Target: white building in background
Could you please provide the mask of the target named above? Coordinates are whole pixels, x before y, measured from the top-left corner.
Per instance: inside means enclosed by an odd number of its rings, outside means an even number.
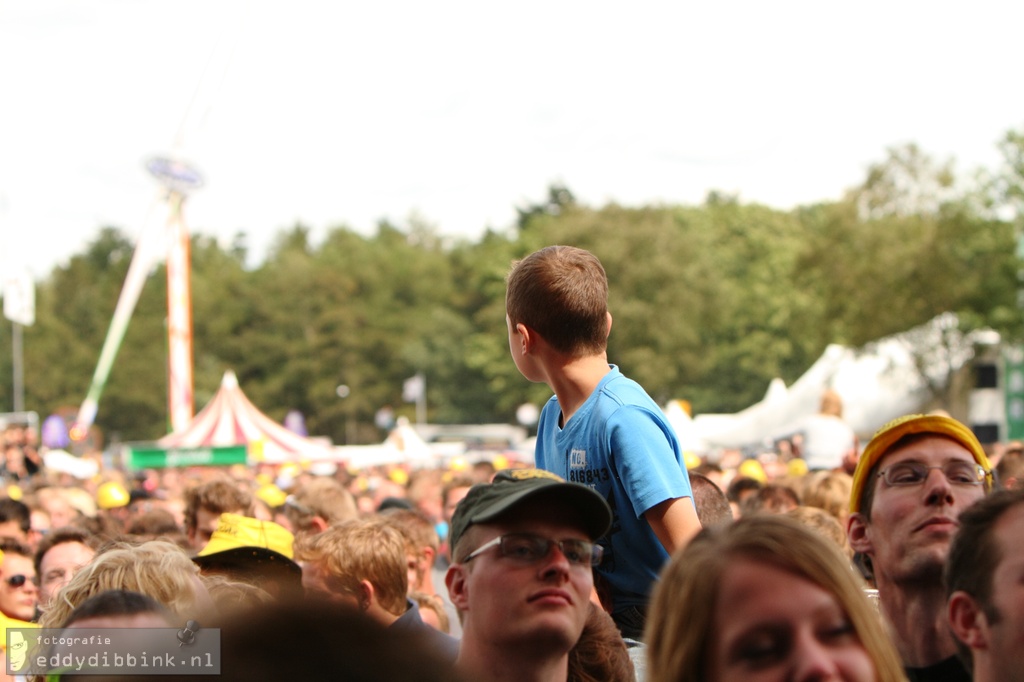
[[[895,417],[924,410],[933,396],[928,385],[944,387],[952,375],[974,359],[976,347],[993,347],[992,332],[964,336],[957,331],[956,316],[947,313],[918,328],[871,343],[859,350],[831,344],[809,370],[788,388],[778,377],[771,382],[763,400],[735,414],[699,414],[692,418],[676,404],[669,404],[665,410],[686,450],[701,453],[722,448],[750,448],[770,444],[774,439],[794,432],[800,420],[818,410],[822,394],[828,387],[840,394],[844,404],[843,417],[864,442],[884,424]],[[1007,432],[1003,392],[972,393],[969,420],[972,425],[997,423],[1002,439]],[[925,377],[918,368],[919,363],[924,366]]]

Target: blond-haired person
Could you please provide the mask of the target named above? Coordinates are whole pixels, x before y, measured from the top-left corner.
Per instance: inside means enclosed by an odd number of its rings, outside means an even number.
[[[896,682],[905,679],[898,658],[878,616],[864,595],[862,582],[849,563],[830,542],[792,520],[779,516],[756,516],[704,531],[671,560],[653,592],[647,632],[648,656],[647,679],[651,682],[672,682],[683,680],[761,682],[815,680],[842,680],[846,682]]]
[[[40,627],[49,628],[60,627],[72,611],[90,597],[109,590],[126,590],[140,593],[155,599],[166,607],[183,623],[194,619],[201,623],[215,615],[215,608],[208,592],[200,578],[199,568],[180,547],[170,542],[157,540],[135,546],[125,543],[119,543],[97,555],[90,563],[79,570],[65,587],[61,589],[40,618]]]
[[[358,609],[395,632],[412,633],[429,642],[431,646],[450,661],[454,661],[458,651],[457,640],[428,626],[420,617],[418,605],[408,598],[408,577],[404,537],[396,528],[378,518],[351,520],[312,536],[300,543],[297,557],[302,567],[302,580],[308,598],[332,602]]]

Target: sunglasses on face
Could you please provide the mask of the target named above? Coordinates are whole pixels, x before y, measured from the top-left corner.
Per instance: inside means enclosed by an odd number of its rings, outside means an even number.
[[[29,577],[23,574],[17,574],[3,580],[5,583],[12,588],[20,588],[30,581],[34,585],[38,586],[38,579],[34,577]]]

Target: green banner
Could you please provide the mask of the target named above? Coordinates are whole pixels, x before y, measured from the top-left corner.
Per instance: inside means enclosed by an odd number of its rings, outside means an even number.
[[[245,464],[247,460],[247,446],[242,445],[220,446],[193,448],[168,448],[127,446],[127,466],[132,469],[153,468],[173,468],[193,466],[222,466],[234,464]]]
[[[1006,440],[1024,440],[1024,346],[1007,347],[1004,352],[1005,371],[1004,375],[1007,430]]]

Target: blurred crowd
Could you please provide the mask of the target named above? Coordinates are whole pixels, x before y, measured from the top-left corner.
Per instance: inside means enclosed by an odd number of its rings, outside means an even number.
[[[453,557],[449,544],[458,505],[475,488],[510,486],[513,479],[533,476],[532,464],[508,455],[453,460],[430,469],[393,464],[352,471],[339,463],[288,463],[139,470],[105,469],[85,479],[44,465],[31,428],[10,427],[0,437],[6,457],[0,503],[0,611],[7,626],[65,628],[80,620],[95,626],[181,627],[189,621],[220,625],[245,623],[254,640],[242,643],[225,638],[225,652],[233,646],[259,647],[259,623],[270,629],[288,618],[294,627],[289,637],[303,652],[337,628],[367,636],[378,626],[414,633],[398,655],[382,641],[368,640],[345,654],[354,660],[374,651],[376,671],[403,670],[401,679],[450,679],[464,632],[458,589],[451,586],[450,566],[474,559]],[[704,531],[689,549],[690,574],[716,572],[711,555],[768,553],[766,537],[792,548],[809,541],[812,554],[825,544],[858,569],[857,579],[878,610],[876,586],[848,534],[858,457],[850,458],[835,468],[809,470],[799,436],[781,440],[760,452],[721,451],[705,457],[685,455],[694,501]],[[667,679],[648,664],[667,666],[639,643],[622,637],[602,610],[591,604],[583,634],[571,648],[570,679]],[[1024,447],[1015,442],[996,445],[987,454],[999,488],[1016,488],[1024,469]],[[658,589],[672,603],[683,604],[694,597],[675,593],[667,582],[671,567]],[[655,605],[649,628],[681,627]],[[708,534],[734,525],[740,534],[724,540]],[[794,560],[789,573],[817,570]],[[479,514],[455,526],[489,521]],[[694,606],[687,614],[700,624],[700,609]],[[328,607],[336,603],[355,607],[353,612]],[[310,664],[331,666],[329,657]],[[513,490],[508,507],[519,504]],[[705,558],[694,548],[707,545]],[[759,581],[770,578],[762,566]]]

